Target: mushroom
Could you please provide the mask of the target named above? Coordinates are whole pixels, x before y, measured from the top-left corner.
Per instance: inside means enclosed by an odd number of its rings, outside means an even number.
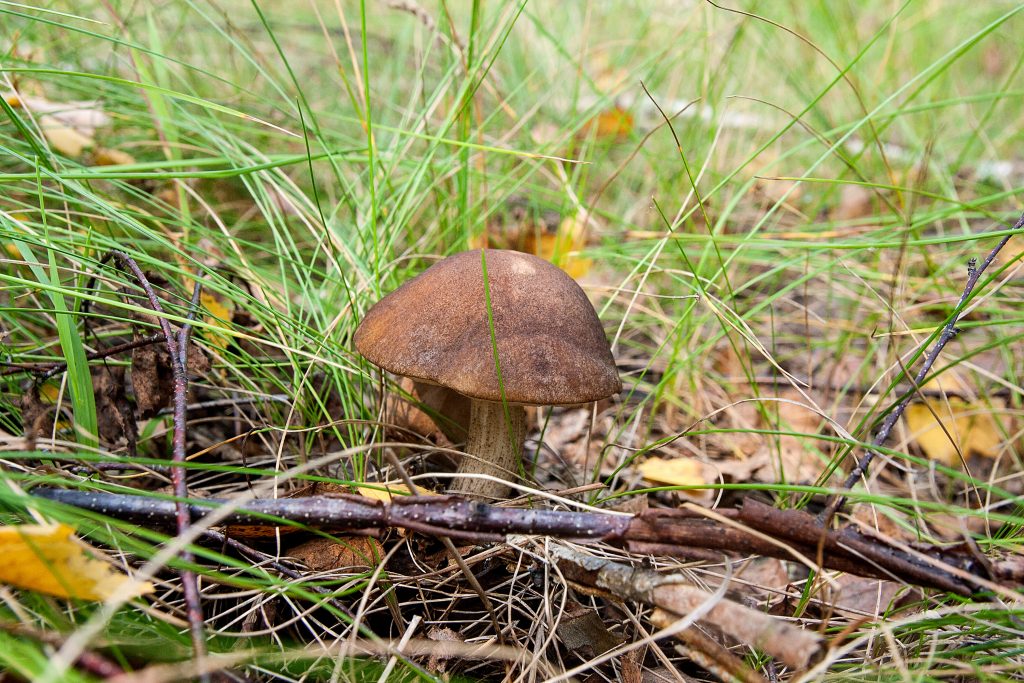
[[[514,477],[519,473],[526,423],[524,405],[582,405],[617,394],[622,387],[604,331],[594,309],[580,286],[557,266],[535,256],[509,250],[479,249],[456,254],[438,262],[376,303],[367,313],[353,336],[357,350],[370,361],[391,373],[450,388],[471,399],[467,445],[458,473]],[[450,491],[476,498],[504,498],[509,487],[490,480],[468,477],[455,480]]]

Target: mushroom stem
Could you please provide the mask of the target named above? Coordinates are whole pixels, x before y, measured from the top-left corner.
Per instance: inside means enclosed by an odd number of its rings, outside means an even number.
[[[459,474],[485,474],[515,481],[519,479],[520,463],[526,428],[525,408],[518,405],[508,405],[506,418],[506,409],[501,403],[481,400],[471,400],[470,420],[466,451],[458,470]],[[478,499],[502,499],[507,497],[510,487],[497,482],[467,477],[454,480],[450,492]]]

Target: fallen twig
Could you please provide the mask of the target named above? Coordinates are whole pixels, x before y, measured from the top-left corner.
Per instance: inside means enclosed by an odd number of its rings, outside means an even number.
[[[535,534],[587,542],[603,542],[641,552],[653,546],[662,555],[688,557],[694,548],[716,550],[723,554],[755,554],[792,560],[795,553],[814,558],[822,544],[821,567],[873,578],[900,580],[969,597],[986,589],[988,582],[1015,584],[1024,579],[1024,557],[1015,556],[983,562],[973,553],[957,547],[919,546],[912,549],[931,557],[932,563],[849,529],[840,531],[824,529],[810,513],[796,510],[781,511],[749,500],[738,510],[715,510],[716,515],[741,523],[730,527],[687,510],[648,510],[638,515],[628,515],[498,507],[450,496],[396,497],[389,504],[355,495],[252,500],[227,515],[222,522],[227,525],[272,526],[279,520],[293,528],[297,524],[327,530],[371,534],[394,526],[429,535],[451,537],[478,543],[503,541],[508,534]],[[175,517],[175,502],[146,496],[38,488],[32,494],[139,524],[167,526]],[[194,521],[231,501],[209,498],[184,505]]]
[[[960,331],[956,324],[981,276],[1013,235],[1008,233],[995,245],[979,267],[975,259],[971,258],[967,265],[968,278],[960,298],[931,350],[926,355],[923,365],[913,379],[914,388],[919,388],[947,343],[955,337]],[[844,489],[850,489],[865,475],[870,464],[877,455],[876,449],[887,441],[893,428],[916,393],[910,391],[887,415],[872,444],[850,473],[844,484]],[[835,514],[846,502],[846,496],[835,494],[819,516],[825,526],[829,526]],[[1011,230],[1020,230],[1024,225],[1024,214],[1022,214]]]
[[[190,523],[190,514],[184,501],[188,496],[185,462],[186,458],[187,384],[188,380],[186,367],[187,349],[192,326],[186,322],[175,334],[165,316],[159,298],[139,265],[126,253],[113,249],[101,261],[101,266],[112,259],[123,269],[132,273],[144,291],[155,314],[169,353],[173,377],[173,424],[171,474],[174,491],[179,500],[175,505],[177,531],[180,535],[187,531]],[[191,569],[181,568],[180,574],[195,658],[201,661],[207,654],[201,598],[195,573]],[[198,308],[201,286],[197,281],[194,289],[190,306],[189,319],[194,316]],[[194,558],[190,552],[183,551],[180,557],[185,564],[193,564]]]
[[[765,683],[765,679],[726,648],[708,636],[694,628],[688,628],[674,635],[682,643],[677,647],[690,659],[722,681],[738,680],[742,683]],[[655,608],[649,617],[651,624],[660,629],[670,628],[679,619],[679,615],[660,608]]]
[[[51,362],[28,363],[2,363],[6,368],[0,372],[0,376],[6,376],[23,373],[38,373],[38,379],[44,380],[62,372],[68,367],[66,361],[49,361]],[[163,339],[162,334],[154,334],[149,336],[90,352],[86,354],[86,360],[95,360],[107,358],[114,355],[159,342]]]
[[[678,575],[667,575],[637,568],[618,562],[577,552],[563,546],[553,545],[550,550],[562,574],[573,582],[602,590],[617,598],[641,601],[681,617],[702,608],[704,615],[699,619],[739,642],[764,651],[795,669],[807,668],[820,651],[821,639],[816,633],[803,630],[778,618],[725,599],[716,599],[712,594],[694,586]]]

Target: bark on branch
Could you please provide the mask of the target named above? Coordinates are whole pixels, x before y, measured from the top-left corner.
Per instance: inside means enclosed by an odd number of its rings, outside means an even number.
[[[795,510],[779,510],[749,499],[737,510],[714,510],[716,516],[732,523],[711,519],[689,510],[649,510],[634,516],[538,509],[503,508],[451,496],[414,496],[395,498],[390,504],[358,496],[315,496],[302,498],[254,500],[242,505],[225,519],[225,525],[305,527],[370,535],[394,526],[425,534],[451,537],[473,542],[496,542],[511,534],[535,534],[586,542],[602,542],[637,552],[654,552],[669,556],[694,557],[694,551],[763,556],[793,559],[796,554],[822,562],[821,567],[868,577],[889,579],[968,596],[981,592],[988,581],[1013,586],[1024,582],[1024,557],[1017,555],[982,558],[971,548],[924,545],[912,546],[917,555],[851,529],[827,530],[811,514]],[[173,526],[176,502],[143,496],[44,488],[35,488],[33,495],[142,525]],[[190,500],[186,508],[194,522],[218,507],[232,503],[225,499]]]

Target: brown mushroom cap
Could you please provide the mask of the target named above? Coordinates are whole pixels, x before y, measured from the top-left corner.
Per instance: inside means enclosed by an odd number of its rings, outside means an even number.
[[[513,251],[487,249],[486,257],[493,321],[506,400],[517,405],[575,405],[605,398],[620,391],[622,386],[603,329],[591,303],[577,283],[559,268],[536,256]],[[445,258],[383,298],[368,311],[353,337],[357,350],[370,361],[390,372],[445,386],[477,400],[501,401],[486,306],[481,250],[471,250]]]

